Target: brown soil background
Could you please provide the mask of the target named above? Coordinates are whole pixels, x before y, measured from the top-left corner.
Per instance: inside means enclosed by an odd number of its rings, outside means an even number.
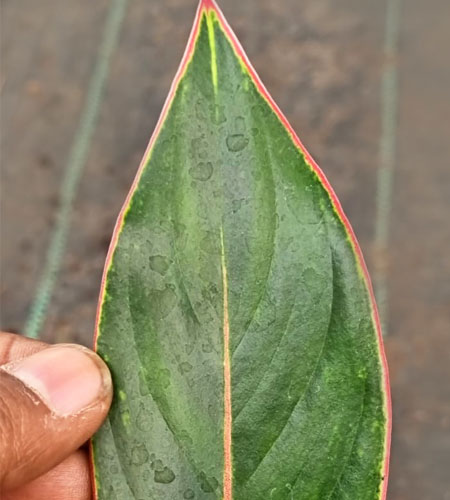
[[[399,97],[398,144],[390,247],[384,265],[388,266],[390,295],[386,351],[390,366],[394,408],[394,423],[389,500],[450,500],[450,64],[448,60],[450,7],[448,0],[408,0],[403,7],[398,65],[400,82]],[[371,271],[375,266],[373,240],[380,123],[380,80],[383,69],[384,3],[371,0],[223,0],[222,6],[264,82],[332,183],[357,234]],[[59,201],[59,187],[101,37],[109,1],[3,0],[1,43],[2,68],[1,85],[2,142],[1,213],[1,328],[21,332],[39,277]],[[187,40],[196,0],[135,0],[129,4],[118,47],[113,58],[100,117],[76,199],[67,251],[42,336],[50,342],[79,342],[90,346],[101,272],[113,225],[159,114]]]

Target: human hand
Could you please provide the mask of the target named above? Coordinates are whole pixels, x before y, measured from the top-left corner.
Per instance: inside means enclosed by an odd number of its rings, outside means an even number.
[[[91,500],[91,490],[87,448],[83,445],[98,428],[107,414],[112,399],[112,384],[109,371],[104,362],[93,352],[83,347],[70,344],[50,345],[12,334],[0,333],[0,499],[5,500]]]

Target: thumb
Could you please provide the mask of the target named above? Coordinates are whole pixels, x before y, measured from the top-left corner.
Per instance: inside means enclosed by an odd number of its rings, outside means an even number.
[[[0,367],[0,491],[6,491],[26,483],[51,469],[79,447],[95,432],[105,418],[111,402],[112,386],[108,369],[102,360],[90,350],[77,345],[59,344],[20,360],[11,362]]]

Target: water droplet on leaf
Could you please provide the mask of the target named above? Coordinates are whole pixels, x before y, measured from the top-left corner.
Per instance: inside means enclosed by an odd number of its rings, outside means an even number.
[[[151,416],[148,412],[143,405],[141,405],[137,414],[136,419],[136,425],[138,429],[142,432],[147,432],[151,431],[151,424],[150,422]]]
[[[209,343],[205,343],[203,344],[202,345],[202,351],[207,354],[212,352],[213,350],[213,348],[211,344]]]
[[[226,142],[229,151],[234,152],[239,152],[246,148],[249,142],[249,139],[242,134],[232,134],[227,137]]]
[[[163,470],[164,466],[162,461],[158,459],[155,459],[155,455],[152,453],[150,457],[152,461],[151,464],[150,468],[153,470]]]
[[[206,474],[203,472],[201,472],[198,478],[200,482],[200,486],[202,490],[206,493],[210,493],[214,492],[217,488],[219,484],[216,478],[212,477],[211,478],[207,478]]]
[[[179,364],[180,373],[187,373],[192,370],[193,366],[188,362],[183,362]]]
[[[151,269],[160,274],[163,275],[166,273],[170,265],[169,261],[163,256],[159,255],[154,255],[156,256],[151,256],[149,259]]]
[[[136,446],[132,449],[131,456],[131,461],[133,465],[142,465],[147,462],[148,462],[149,458],[149,454],[144,444],[141,444]]]
[[[173,471],[168,467],[164,467],[163,469],[159,470],[155,470],[154,474],[154,478],[155,482],[164,484],[168,484],[174,481],[176,476],[175,475]]]
[[[235,123],[236,131],[241,132],[245,132],[245,119],[241,116],[240,116],[235,119]]]
[[[205,136],[203,133],[200,137],[196,138],[191,141],[191,158],[195,158],[197,157],[201,159],[205,159],[207,157],[208,149],[208,144],[206,140],[205,141]]]
[[[153,314],[159,319],[163,319],[169,314],[176,304],[177,298],[174,287],[169,285],[165,289],[161,290],[152,290],[150,297],[150,304]]]
[[[213,166],[211,162],[200,162],[195,166],[190,168],[189,173],[195,180],[206,181],[210,179],[213,173]]]

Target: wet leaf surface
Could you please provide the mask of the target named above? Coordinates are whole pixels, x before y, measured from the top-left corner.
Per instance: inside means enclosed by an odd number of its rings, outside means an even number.
[[[357,244],[333,192],[265,92],[219,12],[206,0],[198,13],[192,38],[163,114],[117,226],[106,268],[98,325],[97,349],[112,369],[116,395],[107,421],[92,442],[98,499],[222,499],[383,499],[388,425],[388,399],[382,355],[373,302]]]

